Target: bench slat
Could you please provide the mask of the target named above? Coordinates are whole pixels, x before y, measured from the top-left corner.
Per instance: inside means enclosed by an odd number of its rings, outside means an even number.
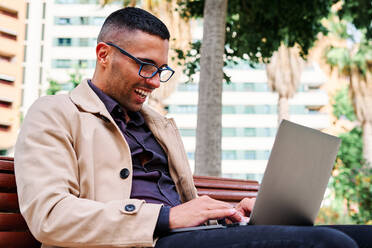
[[[259,185],[257,181],[249,181],[234,179],[222,178],[208,177],[194,176],[194,183],[197,188],[210,188],[229,189],[233,189],[245,191],[258,191],[259,187]]]
[[[25,232],[0,232],[0,247],[9,248],[40,248],[40,245],[41,246],[39,242],[35,240],[31,233],[29,231]]]
[[[0,213],[0,231],[27,231],[28,229],[28,227],[24,219],[20,213]]]
[[[0,171],[4,171],[10,173],[14,173],[14,161],[9,159],[6,158],[8,157],[0,157]]]
[[[17,194],[15,193],[0,193],[0,211],[11,212],[19,212],[19,208]]]
[[[238,202],[247,197],[249,198],[253,198],[257,196],[257,192],[245,191],[230,190],[222,189],[207,189],[202,188],[198,189],[198,194],[199,196],[206,195],[214,199],[223,201],[234,202]]]
[[[10,174],[0,173],[0,192],[10,192],[15,193],[16,191],[16,187],[15,176],[12,174]]]

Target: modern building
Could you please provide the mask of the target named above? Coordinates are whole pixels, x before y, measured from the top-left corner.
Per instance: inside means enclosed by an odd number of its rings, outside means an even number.
[[[22,109],[23,114],[25,114],[34,101],[40,96],[45,94],[49,86],[49,81],[54,80],[60,83],[64,83],[70,80],[70,74],[78,74],[82,77],[92,77],[95,65],[95,51],[96,39],[104,20],[109,14],[122,6],[120,2],[102,7],[99,0],[27,0],[27,7],[28,11],[27,22],[26,52],[25,69],[24,99]]]
[[[22,87],[23,74],[22,71],[22,65],[24,54],[25,17],[26,8],[26,4],[24,0],[2,0],[0,3],[0,155],[4,154],[14,146],[21,118],[19,111],[21,103]]]
[[[226,72],[231,78],[231,84],[224,83],[223,91],[222,124],[222,174],[226,177],[261,180],[274,140],[277,128],[277,103],[278,95],[270,91],[267,82],[265,68],[254,69],[243,63],[233,68],[227,68]],[[313,128],[322,129],[329,127],[330,123],[328,114],[320,112],[321,108],[328,104],[328,97],[326,92],[319,88],[326,80],[316,63],[309,63],[303,73],[298,91],[294,98],[289,101],[290,107],[290,120]],[[179,85],[178,90],[166,100],[168,116],[174,118],[180,130],[191,165],[194,167],[195,138],[197,118],[197,101],[198,84],[189,83]]]
[[[27,28],[25,65],[24,98],[22,112],[25,113],[32,103],[40,96],[44,94],[49,86],[49,80],[55,80],[62,83],[68,81],[71,73],[76,73],[76,68],[80,68],[78,72],[84,77],[91,77],[95,66],[95,51],[96,37],[105,18],[112,12],[121,7],[120,0],[118,5],[110,5],[103,8],[99,5],[100,0],[27,0]],[[222,165],[223,175],[227,177],[260,179],[264,170],[276,132],[277,124],[276,106],[277,102],[277,95],[269,91],[264,68],[252,69],[247,64],[243,63],[233,68],[227,68],[227,74],[231,75],[232,83],[224,85],[223,102],[223,118]],[[319,109],[328,103],[327,93],[320,90],[320,86],[325,80],[316,64],[310,64],[302,75],[302,81],[298,94],[290,101],[291,109],[291,119],[296,122],[320,129],[330,126],[327,114],[320,113]],[[194,164],[195,135],[197,104],[197,84],[180,84],[177,91],[166,100],[168,116],[174,117],[180,129],[190,162]],[[202,25],[198,23],[198,28],[194,29],[196,39],[200,39],[202,33],[200,29]]]

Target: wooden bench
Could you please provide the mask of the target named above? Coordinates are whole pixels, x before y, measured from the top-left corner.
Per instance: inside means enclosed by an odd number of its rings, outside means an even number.
[[[13,158],[0,156],[0,248],[40,248],[40,244],[31,234],[23,218],[19,212],[19,208],[17,194],[14,172],[14,162]],[[194,180],[199,196],[203,195],[207,195],[215,199],[228,202],[235,204],[245,197],[256,197],[258,191],[259,185],[257,181],[242,180],[222,178],[201,176],[194,176]]]

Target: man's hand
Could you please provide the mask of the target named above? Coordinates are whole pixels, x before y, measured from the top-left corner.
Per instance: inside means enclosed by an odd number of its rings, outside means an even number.
[[[194,199],[178,206],[170,208],[169,225],[170,229],[179,228],[197,226],[201,224],[210,219],[218,219],[227,217],[231,220],[235,222],[240,221],[240,215],[236,212],[241,210],[247,208],[246,204],[238,203],[243,205],[238,209],[234,209],[230,204],[221,201],[215,200],[207,196],[201,196],[201,197]]]
[[[252,212],[255,202],[256,198],[244,198],[244,199],[240,201],[240,203],[235,206],[235,208],[237,211],[237,213],[232,216],[228,217],[228,220],[230,220],[230,222],[243,222],[248,223],[250,214]],[[238,221],[235,220],[239,219],[238,220]]]

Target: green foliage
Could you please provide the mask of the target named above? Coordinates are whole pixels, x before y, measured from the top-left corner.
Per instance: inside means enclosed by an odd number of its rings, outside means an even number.
[[[48,88],[46,93],[48,94],[46,95],[54,95],[61,90],[62,90],[62,87],[57,81],[53,80],[49,80],[49,88]]]
[[[329,13],[332,2],[332,0],[299,1],[295,0],[283,1],[261,0],[253,0],[249,1],[241,0],[229,0],[228,5],[226,21],[226,32],[225,53],[225,59],[230,63],[238,59],[249,60],[252,66],[260,62],[268,62],[274,51],[278,50],[281,43],[291,47],[297,44],[300,48],[300,54],[305,57],[309,50],[313,45],[319,32],[326,33],[327,31],[321,24],[322,18],[327,17]],[[202,17],[204,4],[204,0],[183,0],[180,4],[179,10],[183,16],[192,17]],[[186,74],[190,76],[189,72],[195,72],[185,70]],[[192,60],[188,63],[195,62],[199,62],[196,60]]]
[[[372,168],[367,165],[363,159],[362,131],[360,127],[356,127],[349,132],[341,134],[340,137],[342,141],[337,158],[337,162],[333,172],[334,177],[331,184],[337,199],[346,202],[348,214],[355,223],[360,224],[367,223],[371,224],[372,216]],[[355,115],[351,113],[352,107],[349,99],[345,95],[347,96],[347,91],[342,90],[335,96],[334,112],[336,116],[347,116],[351,119],[355,119]]]
[[[69,74],[70,78],[70,80],[66,83],[59,83],[55,80],[49,80],[49,87],[47,90],[47,95],[54,95],[63,90],[66,91],[70,91],[74,88],[80,83],[82,79],[82,75],[80,74],[78,70],[75,71],[77,72]]]
[[[349,21],[353,23],[356,27],[357,28],[361,30],[366,30],[366,35],[367,39],[371,39],[372,37],[372,1],[370,0],[343,0],[343,4],[342,8],[338,13],[340,19],[344,19]],[[333,1],[337,2],[336,0]]]
[[[346,87],[337,92],[334,98],[335,104],[333,104],[333,114],[337,119],[341,119],[346,117],[348,120],[352,121],[356,120],[356,115],[355,117],[354,111],[350,98],[348,94],[348,88]]]
[[[345,47],[339,47],[331,46],[327,48],[325,52],[325,56],[327,63],[333,66],[338,68],[345,73],[348,73],[353,66],[357,67],[364,75],[368,70],[368,61],[372,61],[372,41],[367,41],[365,36],[366,35],[362,34],[362,38],[359,44],[355,45],[357,46],[356,52]]]
[[[329,32],[338,38],[343,39],[349,43],[349,47],[341,47],[329,46],[325,51],[325,56],[327,63],[332,66],[336,67],[342,72],[348,75],[352,67],[357,67],[362,74],[366,75],[368,68],[368,61],[372,61],[372,40],[368,37],[368,33],[365,28],[360,30],[356,30],[352,23],[353,19],[345,14],[339,15],[344,17],[345,19],[335,21],[334,17],[335,13],[330,16],[329,28]],[[357,41],[355,35],[360,36]],[[339,12],[343,13],[341,9]],[[356,0],[355,3],[359,3]],[[349,5],[351,4],[349,1]],[[344,7],[348,5],[344,5]]]

